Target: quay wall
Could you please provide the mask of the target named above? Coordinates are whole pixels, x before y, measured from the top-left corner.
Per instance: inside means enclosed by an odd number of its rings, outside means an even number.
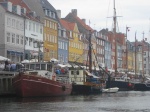
[[[0,71],[0,96],[5,95],[15,95],[15,92],[12,85],[12,78],[15,76],[16,72],[2,71]]]

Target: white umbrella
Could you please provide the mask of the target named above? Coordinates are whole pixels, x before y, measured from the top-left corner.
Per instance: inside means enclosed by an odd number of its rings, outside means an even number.
[[[23,60],[23,61],[20,62],[22,63],[29,63],[31,61],[27,60]]]
[[[58,60],[54,58],[53,58],[49,61],[51,62],[58,63],[60,61]]]
[[[2,56],[0,56],[0,61],[6,61],[6,60],[10,61],[10,59]]]

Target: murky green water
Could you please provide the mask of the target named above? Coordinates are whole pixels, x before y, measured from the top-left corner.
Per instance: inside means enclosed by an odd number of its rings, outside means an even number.
[[[98,95],[94,95],[84,96],[80,95],[76,96],[58,97],[52,98],[53,97],[31,98],[22,98],[10,97],[8,98],[0,97],[0,112],[150,112],[150,91],[144,92],[134,91],[130,91],[128,92],[124,92],[112,93],[110,94],[106,93]]]

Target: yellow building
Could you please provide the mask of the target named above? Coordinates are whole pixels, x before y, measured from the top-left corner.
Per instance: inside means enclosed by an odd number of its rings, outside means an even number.
[[[135,67],[134,64],[135,66],[135,58],[134,51],[128,51],[128,70],[131,71],[129,72],[134,71]]]
[[[79,31],[76,23],[72,23],[65,20],[61,20],[61,22],[66,29],[67,30],[67,34],[69,41],[69,55],[68,53],[69,58],[68,61],[71,62],[77,62],[79,64],[83,64],[83,43],[81,39],[80,33]]]
[[[58,32],[57,34],[58,30],[57,28],[58,22],[49,18],[45,18],[44,23],[44,40],[43,38],[44,42],[44,61],[50,61],[50,59],[55,58],[57,59],[58,49]]]

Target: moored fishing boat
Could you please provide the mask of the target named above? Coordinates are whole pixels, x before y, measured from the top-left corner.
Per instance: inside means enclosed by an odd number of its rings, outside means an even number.
[[[52,63],[41,63],[43,62],[38,63],[34,62],[36,63],[31,63],[25,64],[25,67],[32,69],[33,70],[26,70],[26,69],[18,74],[13,78],[13,85],[17,95],[23,97],[29,97],[46,96],[59,96],[70,95],[72,90],[72,85],[69,81],[67,73],[68,71],[65,72],[61,74],[54,71],[57,70],[62,67],[55,66],[54,67]]]
[[[70,67],[69,74],[69,78],[72,83],[73,83],[72,86],[73,87],[72,90],[72,94],[97,94],[102,92],[101,87],[101,83],[100,78],[92,74],[86,70],[81,68],[75,68],[77,69],[71,68]]]

